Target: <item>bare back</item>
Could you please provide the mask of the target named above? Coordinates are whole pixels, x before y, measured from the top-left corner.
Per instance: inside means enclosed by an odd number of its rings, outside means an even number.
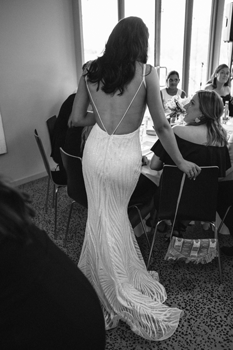
[[[136,62],[136,68],[135,75],[133,79],[126,88],[123,95],[119,96],[117,91],[114,95],[110,94],[107,94],[100,89],[96,91],[97,84],[93,84],[87,83],[90,94],[90,98],[94,113],[96,122],[101,129],[105,129],[108,134],[127,134],[132,132],[139,128],[145,111],[146,101],[146,90],[144,82],[143,69],[143,64]]]

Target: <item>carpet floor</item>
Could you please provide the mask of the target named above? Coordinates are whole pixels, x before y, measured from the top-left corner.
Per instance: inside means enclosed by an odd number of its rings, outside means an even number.
[[[166,305],[177,307],[183,310],[184,314],[174,335],[168,339],[160,342],[152,342],[135,335],[124,322],[120,322],[117,328],[106,332],[106,350],[150,350],[154,349],[165,350],[233,350],[233,259],[222,255],[223,282],[220,286],[217,258],[205,265],[180,262],[175,264],[164,260],[168,244],[164,238],[164,234],[158,232],[152,258],[151,268],[159,273],[160,281],[166,289],[167,293]],[[58,201],[58,219],[57,228],[59,235],[58,239],[54,240],[54,210],[52,206],[52,188],[50,194],[50,199],[47,213],[45,213],[45,198],[47,182],[47,176],[40,179],[20,186],[20,189],[28,193],[32,201],[32,205],[36,212],[35,224],[46,231],[55,244],[61,249],[77,264],[81,251],[85,230],[87,210],[77,204],[74,207],[71,219],[68,240],[65,248],[63,243],[71,200],[68,198],[65,187],[59,190]],[[148,257],[148,247],[145,239],[142,235],[138,240],[144,258]],[[202,226],[198,223],[188,228],[188,234],[192,235],[194,231],[203,236]],[[220,235],[220,245],[233,245],[233,237]]]

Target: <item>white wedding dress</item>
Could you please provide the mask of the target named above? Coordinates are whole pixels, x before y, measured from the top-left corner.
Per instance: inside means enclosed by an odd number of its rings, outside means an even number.
[[[163,304],[166,299],[166,292],[163,286],[159,283],[157,271],[148,272],[140,251],[128,218],[127,207],[131,196],[136,186],[141,170],[141,151],[139,137],[139,129],[129,134],[117,135],[115,133],[123,118],[127,117],[127,112],[130,107],[140,88],[144,88],[143,79],[128,108],[114,132],[110,136],[103,125],[104,131],[96,123],[86,142],[83,157],[83,171],[88,200],[88,215],[85,236],[80,259],[78,265],[96,290],[102,305],[107,329],[117,326],[119,320],[125,321],[135,333],[149,340],[163,340],[171,336],[177,328],[182,311],[176,308],[171,308]],[[97,113],[97,109],[88,88],[91,99]]]

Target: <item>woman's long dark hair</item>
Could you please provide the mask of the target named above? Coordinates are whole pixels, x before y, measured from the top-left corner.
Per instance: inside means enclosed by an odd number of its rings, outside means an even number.
[[[214,91],[205,90],[201,90],[197,92],[200,105],[200,110],[202,113],[202,117],[200,117],[200,124],[206,124],[208,131],[208,141],[207,145],[214,146],[222,146],[227,145],[227,134],[221,125],[221,117],[223,113],[223,103],[221,97]],[[195,125],[200,125],[199,123]]]
[[[28,194],[21,192],[17,189],[8,184],[0,177],[0,240],[11,238],[21,242],[26,243],[29,237],[30,227],[32,223],[32,218],[35,214],[33,210],[30,206],[30,200]]]
[[[83,68],[86,72],[87,78],[91,83],[97,83],[97,91],[99,88],[101,82],[102,84],[101,89],[107,94],[112,94],[119,90],[119,95],[123,94],[126,86],[131,82],[135,74],[135,62],[138,61],[142,63],[147,63],[148,42],[149,34],[148,29],[140,17],[128,17],[119,21],[110,35],[105,47],[104,55],[89,63],[85,64]]]

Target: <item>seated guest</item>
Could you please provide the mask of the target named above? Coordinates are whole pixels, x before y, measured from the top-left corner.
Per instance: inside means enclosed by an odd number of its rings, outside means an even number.
[[[51,156],[55,162],[59,165],[59,169],[62,174],[66,177],[65,169],[64,169],[61,157],[60,150],[60,146],[67,152],[77,156],[82,156],[82,150],[81,148],[83,127],[79,127],[69,128],[68,126],[68,122],[72,109],[74,100],[76,93],[73,93],[64,101],[60,109],[58,116],[56,120],[52,142],[52,151]]]
[[[178,125],[173,127],[173,129],[180,151],[184,158],[195,163],[200,166],[219,166],[219,177],[226,177],[226,170],[231,167],[229,153],[227,146],[227,135],[220,123],[220,119],[223,112],[223,103],[219,95],[214,91],[206,91],[202,90],[197,92],[193,97],[189,103],[185,105],[186,113],[184,119],[185,125]],[[174,163],[161,144],[159,139],[152,148],[153,154],[150,165],[152,169],[161,170],[164,164],[174,165]],[[186,223],[177,222],[175,225],[175,235],[182,236],[182,231],[186,230]],[[190,173],[190,179],[194,175]]]
[[[160,90],[161,97],[165,112],[165,113],[169,113],[171,112],[169,108],[167,106],[167,102],[171,100],[175,97],[177,96],[178,97],[184,98],[187,96],[186,95],[185,91],[182,90],[177,87],[180,81],[179,77],[179,73],[177,71],[173,70],[174,71],[169,72],[166,79],[167,87]]]
[[[18,349],[32,349],[36,350],[49,349],[67,350],[80,349],[105,349],[105,328],[104,319],[100,303],[96,293],[89,281],[64,252],[59,249],[50,239],[46,233],[34,225],[32,220],[34,213],[30,206],[28,196],[7,184],[0,177],[0,274],[1,278],[0,289],[0,337],[1,349],[7,350]]]
[[[60,162],[62,165],[60,151],[60,147],[63,147],[65,142],[66,137],[66,133],[68,129],[68,120],[71,113],[74,100],[76,93],[73,93],[64,101],[61,107],[58,115],[56,121],[53,134],[52,143],[52,151],[51,156],[56,163],[60,165]]]
[[[231,87],[230,89],[231,83],[231,77],[230,68],[225,64],[220,64],[215,70],[210,79],[207,83],[205,90],[216,91],[222,99],[223,101],[224,106],[226,101],[230,102],[229,103],[229,115],[233,117],[233,102],[231,94]]]

